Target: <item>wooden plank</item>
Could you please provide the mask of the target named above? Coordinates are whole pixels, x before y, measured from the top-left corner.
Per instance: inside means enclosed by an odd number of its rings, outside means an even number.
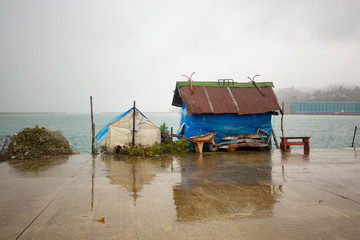
[[[240,143],[238,144],[230,144],[229,143],[228,148],[234,148],[249,147],[266,147],[269,145],[262,143]]]
[[[265,140],[260,138],[256,139],[244,139],[232,140],[223,142],[218,145],[227,145],[231,144],[244,143],[265,143]]]
[[[302,139],[311,138],[309,137],[281,137],[279,138],[293,139]]]
[[[303,142],[288,142],[285,144],[290,145],[305,145],[305,143]]]
[[[231,140],[237,139],[252,138],[256,138],[260,137],[256,134],[242,134],[240,135],[229,135],[222,138],[221,139],[222,141]]]

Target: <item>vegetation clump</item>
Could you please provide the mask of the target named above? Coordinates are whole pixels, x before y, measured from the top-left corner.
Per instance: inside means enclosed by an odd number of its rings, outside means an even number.
[[[11,157],[8,153],[7,148],[8,150],[8,146],[11,141],[12,137],[10,136],[6,136],[4,137],[0,137],[0,161],[6,160],[10,158]]]
[[[48,156],[65,155],[73,153],[67,140],[60,131],[52,131],[45,128],[36,126],[35,128],[25,128],[20,132],[17,135],[13,136],[7,148],[7,154],[14,157],[18,159],[28,159],[39,158]]]
[[[189,144],[185,138],[183,138],[177,141],[173,141],[165,124],[165,123],[160,127],[161,131],[162,139],[161,143],[156,143],[151,146],[116,146],[113,153],[119,154],[123,154],[133,156],[137,156],[150,157],[159,156],[163,154],[175,154],[188,152],[191,150],[188,145]],[[101,146],[100,152],[106,153],[106,149],[105,146]]]

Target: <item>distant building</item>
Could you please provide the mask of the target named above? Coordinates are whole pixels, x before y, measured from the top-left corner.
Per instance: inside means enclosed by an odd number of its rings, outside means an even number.
[[[290,105],[290,112],[293,113],[307,113],[324,114],[328,113],[333,114],[339,113],[350,114],[360,114],[360,102],[292,102]]]

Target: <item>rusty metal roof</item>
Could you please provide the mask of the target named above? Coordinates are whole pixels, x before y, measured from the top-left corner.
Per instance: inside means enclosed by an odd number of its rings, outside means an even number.
[[[236,113],[241,115],[248,114],[255,114],[275,111],[280,109],[276,96],[272,88],[273,87],[272,83],[256,83],[257,87],[250,83],[238,83],[220,84],[217,82],[196,82],[192,81],[193,91],[187,82],[177,82],[172,105],[181,107],[182,103],[184,102],[188,114],[215,113],[213,114],[230,113]]]

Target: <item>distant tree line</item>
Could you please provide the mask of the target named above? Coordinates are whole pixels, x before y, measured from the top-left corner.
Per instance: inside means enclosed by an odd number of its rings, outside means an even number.
[[[360,102],[360,87],[358,86],[352,88],[348,88],[341,86],[333,86],[325,89],[322,89],[309,92],[305,92],[294,88],[281,89],[276,92],[279,101],[287,101],[296,102],[294,101],[303,102]]]
[[[330,86],[330,87],[313,91],[302,91],[294,88],[294,87],[283,89],[276,91],[276,93],[279,103],[285,101],[285,111],[289,110],[291,102],[360,102],[360,87],[358,86],[351,88],[340,86]]]
[[[339,87],[334,87],[329,89],[329,88],[325,90],[317,90],[312,93],[313,94],[308,94],[306,100],[309,101],[333,102],[360,102],[360,89],[358,85],[354,88],[346,88],[341,86]]]

